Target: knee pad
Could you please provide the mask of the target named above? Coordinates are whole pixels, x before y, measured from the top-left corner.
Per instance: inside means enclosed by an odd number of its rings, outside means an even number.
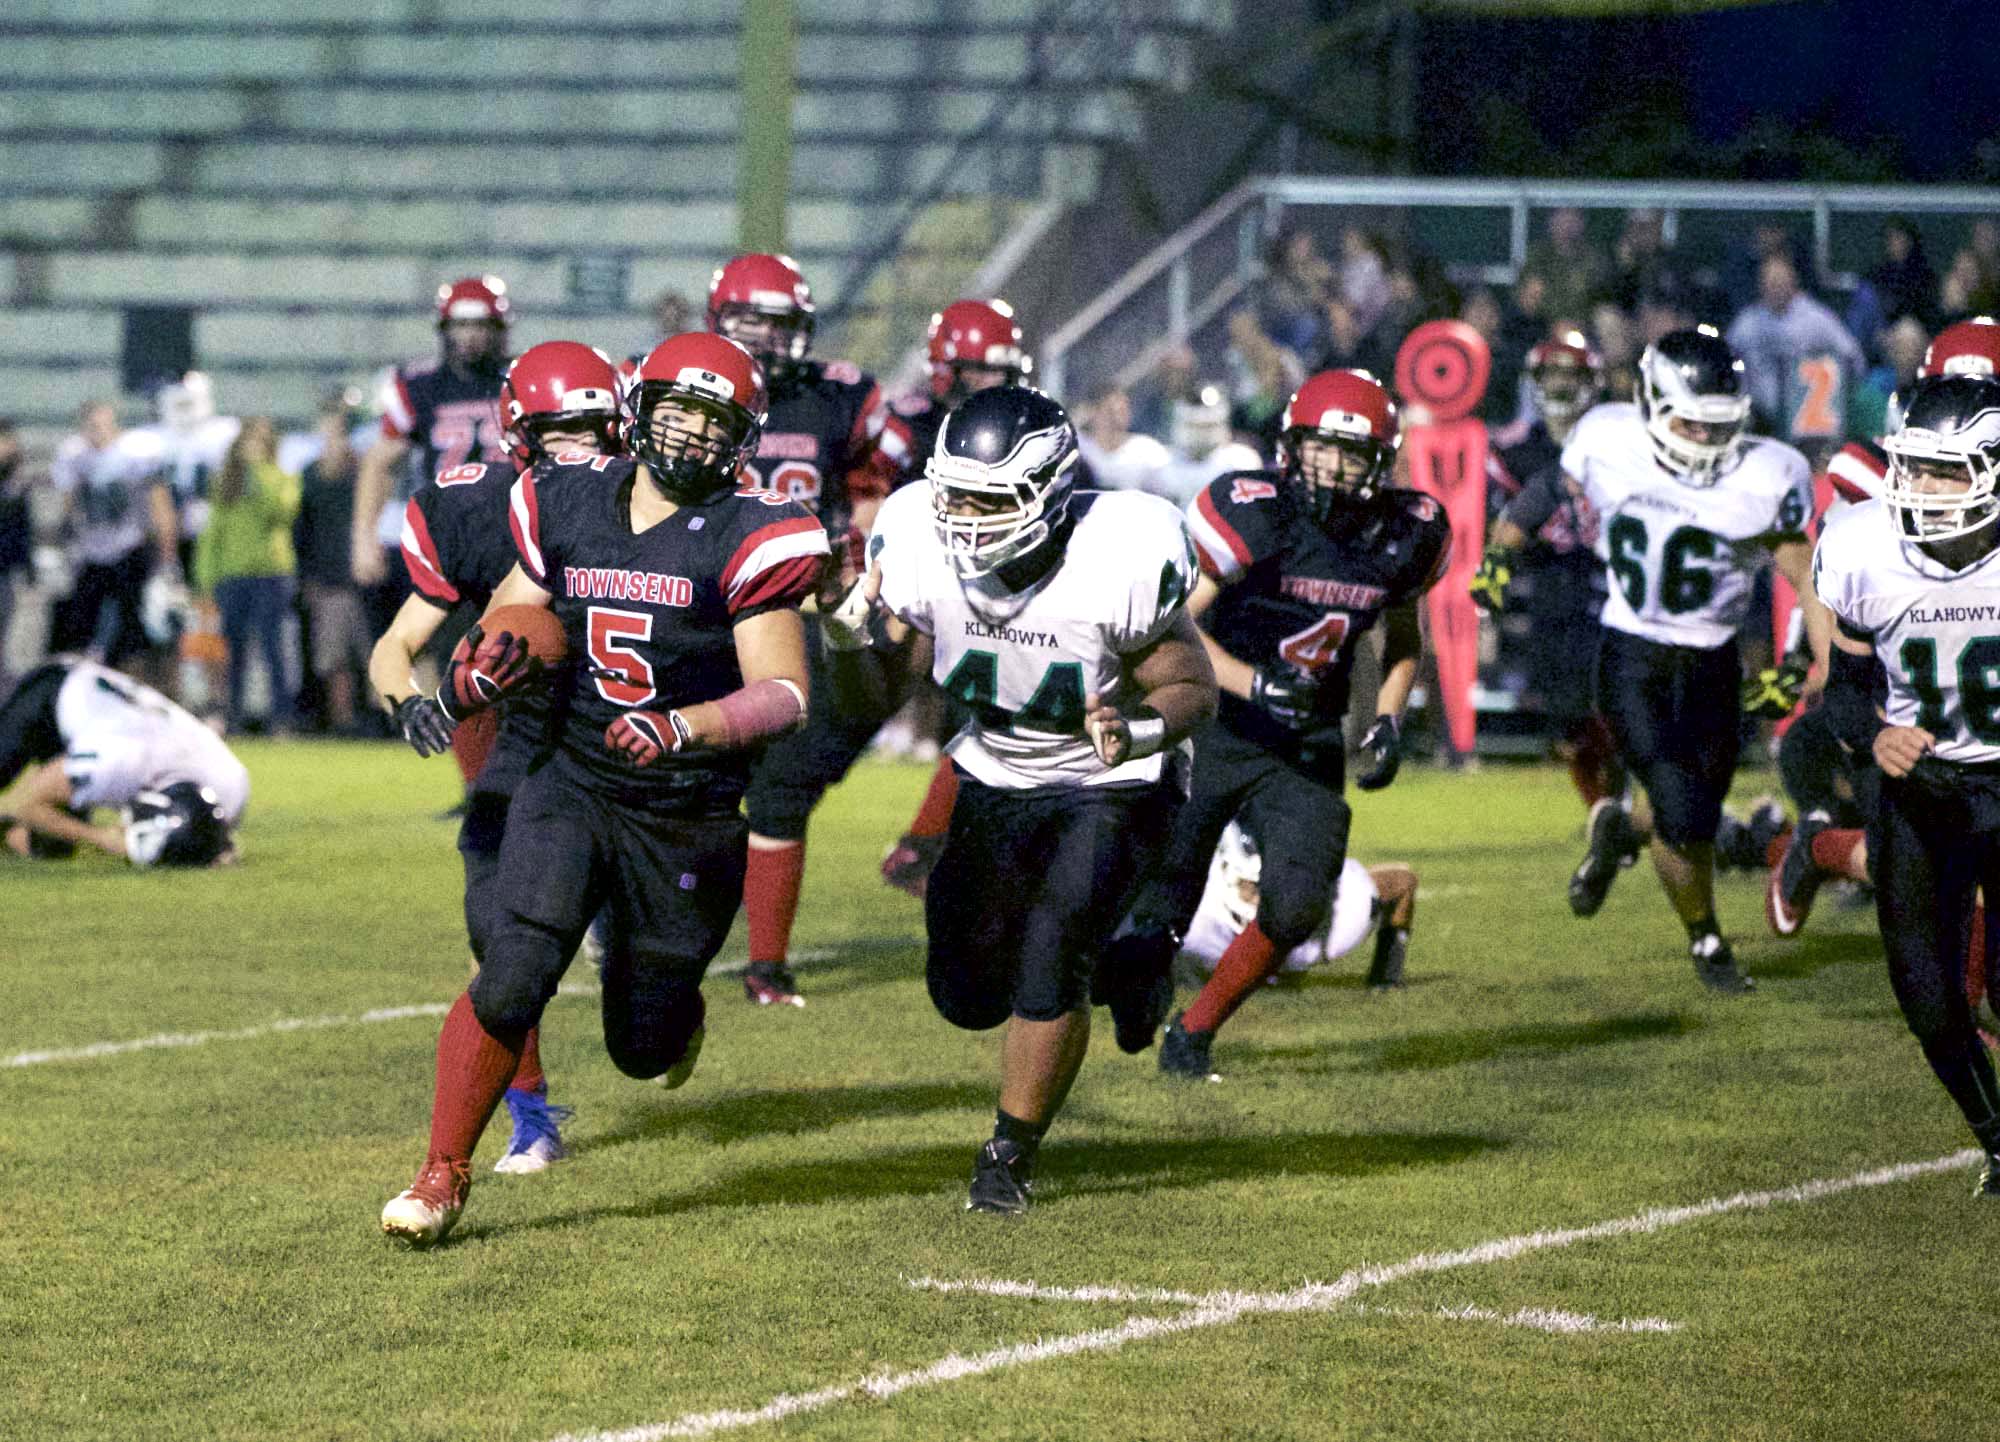
[[[559,938],[546,930],[512,919],[487,941],[478,971],[469,989],[474,1011],[483,1028],[496,1036],[536,1026],[549,999],[553,996],[566,960]]]
[[[927,987],[934,1006],[941,1016],[953,1026],[970,1031],[990,1030],[1002,1024],[1014,1011],[1011,998],[1004,996],[981,996],[972,994],[972,988],[954,984],[953,979],[932,970],[927,976]]]
[[[1280,955],[1289,954],[1291,950],[1324,931],[1329,919],[1334,880],[1311,888],[1274,879],[1278,883],[1265,886],[1260,893],[1257,917],[1259,927]]]
[[[811,814],[824,792],[825,787],[791,782],[776,782],[760,785],[753,781],[745,796],[745,809],[749,828],[754,834],[782,841],[801,841],[805,839]]]
[[[705,1017],[705,1001],[697,985],[651,967],[641,967],[620,979],[608,974],[603,995],[604,1036],[608,1055],[621,1073],[642,1080],[660,1076],[680,1060]]]
[[[1654,766],[1644,780],[1654,816],[1654,833],[1669,847],[1680,850],[1692,845],[1713,843],[1720,825],[1724,788],[1709,788],[1700,778],[1666,766]]]

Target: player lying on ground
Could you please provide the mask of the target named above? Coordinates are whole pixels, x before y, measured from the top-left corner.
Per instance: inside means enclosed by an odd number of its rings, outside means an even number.
[[[383,1208],[383,1230],[419,1246],[438,1242],[458,1219],[469,1190],[471,1154],[594,915],[610,910],[601,997],[606,1051],[626,1075],[682,1085],[699,1055],[705,1009],[699,985],[741,905],[746,833],[741,804],[752,748],[798,724],[806,712],[807,673],[799,603],[813,592],[829,554],[824,528],[795,501],[735,488],[765,412],[762,368],[735,343],[704,332],[667,339],[641,363],[633,382],[626,439],[633,458],[556,456],[517,481],[509,503],[519,563],[493,595],[494,611],[513,604],[553,609],[579,662],[559,671],[551,700],[557,725],[548,755],[516,788],[501,846],[497,893],[502,902],[476,976],[448,1015],[439,1041],[430,1149],[415,1182]],[[497,699],[532,674],[519,640],[497,631],[452,670],[435,701],[452,719]]]
[[[1183,523],[1171,505],[1138,492],[1076,492],[1077,435],[1063,408],[1037,390],[1009,385],[979,392],[948,416],[926,484],[894,493],[876,518],[867,577],[826,623],[837,686],[860,707],[878,706],[892,676],[927,673],[974,718],[946,748],[960,775],[950,828],[926,893],[927,983],[935,1007],[950,1024],[974,1031],[1006,1025],[996,1129],[976,1157],[967,1207],[1012,1214],[1027,1210],[1039,1146],[1076,1078],[1088,1044],[1093,998],[1111,1004],[1121,1046],[1141,1050],[1162,1020],[1152,979],[1110,973],[1099,955],[1169,830],[1182,792],[1183,739],[1214,712],[1215,684],[1184,606],[1197,569]],[[879,610],[884,653],[866,648],[870,613]]]
[[[156,691],[98,663],[60,657],[29,672],[0,707],[0,792],[22,778],[9,803],[12,815],[0,818],[8,853],[55,859],[83,844],[143,866],[211,866],[235,861],[233,834],[251,794],[248,772],[219,736],[192,715]],[[88,813],[98,806],[122,810],[120,826],[94,825]]]

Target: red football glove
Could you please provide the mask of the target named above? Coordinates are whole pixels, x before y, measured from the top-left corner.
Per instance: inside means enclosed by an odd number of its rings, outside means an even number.
[[[463,637],[448,664],[436,699],[454,721],[498,702],[505,693],[540,673],[541,663],[530,653],[526,641],[505,630],[487,638],[477,623]]]
[[[634,767],[643,768],[659,760],[662,755],[680,751],[693,740],[692,728],[677,710],[662,713],[653,711],[631,711],[622,715],[607,728],[603,739],[608,748],[624,754]]]

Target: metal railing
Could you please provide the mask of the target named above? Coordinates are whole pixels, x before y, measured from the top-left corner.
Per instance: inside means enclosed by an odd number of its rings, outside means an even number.
[[[1186,342],[1249,290],[1263,274],[1262,249],[1291,209],[1335,207],[1490,213],[1487,220],[1504,224],[1504,241],[1480,245],[1475,234],[1468,254],[1444,257],[1459,274],[1493,283],[1512,283],[1528,256],[1533,212],[1562,206],[1589,211],[1651,209],[1661,212],[1663,240],[1672,247],[1693,217],[1707,213],[1809,216],[1814,266],[1821,277],[1836,284],[1853,284],[1854,274],[1836,264],[1836,224],[1846,217],[2000,214],[2000,189],[1633,181],[1354,179],[1275,176],[1246,180],[1149,253],[1093,301],[1044,339],[1039,349],[1045,385],[1062,397],[1082,351],[1089,354],[1093,378],[1128,385],[1152,369],[1169,348]]]

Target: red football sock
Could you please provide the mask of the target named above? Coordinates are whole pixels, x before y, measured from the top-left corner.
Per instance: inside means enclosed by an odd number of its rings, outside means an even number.
[[[490,707],[474,713],[458,725],[452,736],[452,751],[463,780],[468,788],[483,769],[497,736],[498,710]]]
[[[517,1068],[521,1043],[509,1044],[485,1031],[474,1013],[468,992],[458,998],[446,1019],[438,1044],[429,1160],[447,1159],[469,1163],[478,1141]]]
[[[520,1058],[508,1089],[532,1092],[546,1092],[546,1080],[539,1058],[539,1029],[537,1025],[526,1033]]]
[[[1976,1011],[1980,1003],[1987,996],[1984,904],[1974,904],[1965,974],[1965,988],[1968,1004]]]
[[[1276,947],[1265,935],[1255,920],[1228,946],[1218,961],[1214,973],[1182,1017],[1182,1026],[1189,1031],[1215,1031],[1282,961]]]
[[[1572,753],[1569,768],[1573,783],[1587,807],[1612,794],[1618,789],[1613,780],[1615,767],[1616,749],[1608,727],[1601,717],[1592,716],[1580,725],[1571,737]]]
[[[943,836],[947,832],[956,801],[958,790],[956,768],[949,757],[940,758],[920,807],[908,830],[909,835],[928,838]]]
[[[1864,870],[1854,864],[1857,851],[1865,836],[1861,829],[1826,829],[1812,839],[1811,856],[1814,864],[1825,870],[1850,879],[1865,882],[1869,880]]]
[[[772,849],[750,846],[744,886],[744,903],[748,921],[749,959],[753,962],[784,962],[788,957],[789,940],[798,909],[803,876],[805,843],[801,840]]]

